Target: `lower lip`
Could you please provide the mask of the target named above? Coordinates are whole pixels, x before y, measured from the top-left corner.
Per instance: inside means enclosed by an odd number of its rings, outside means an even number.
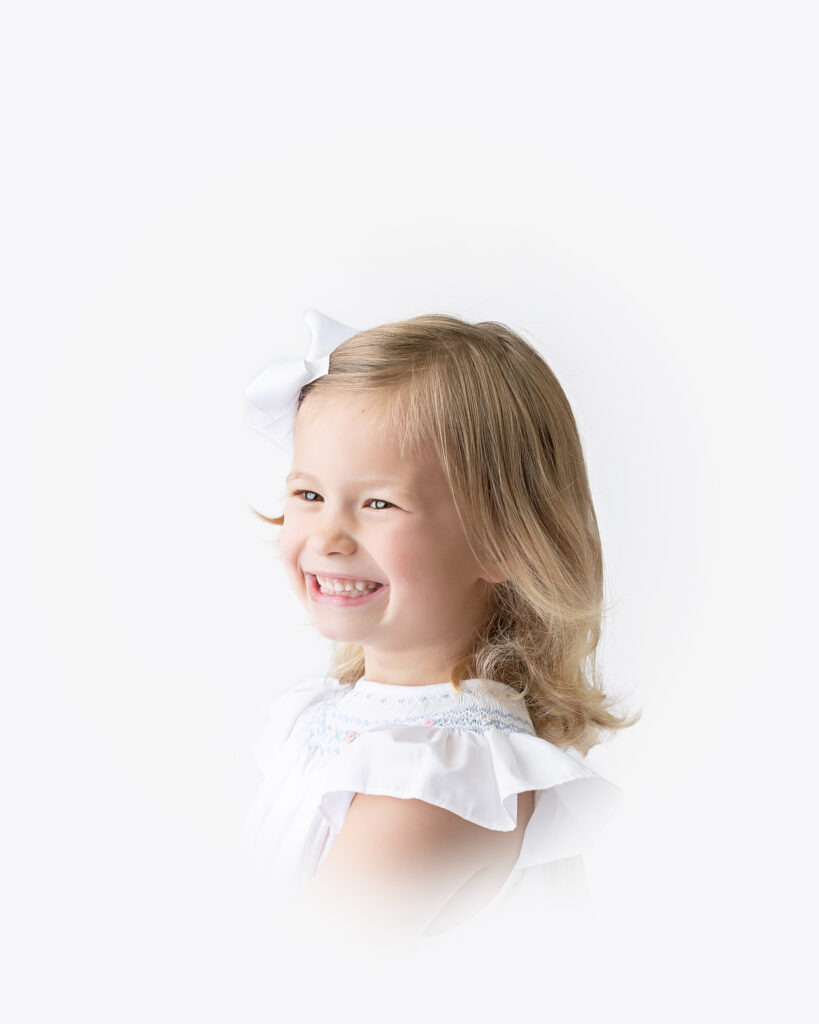
[[[305,573],[308,582],[307,589],[310,600],[316,603],[347,607],[356,607],[372,602],[389,588],[383,584],[374,591],[366,593],[359,597],[345,597],[323,593],[320,589],[315,574]]]

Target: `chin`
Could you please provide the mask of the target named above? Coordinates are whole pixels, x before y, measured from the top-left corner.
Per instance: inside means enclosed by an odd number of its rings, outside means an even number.
[[[343,626],[338,626],[334,627],[323,621],[319,617],[314,614],[308,598],[305,602],[313,626],[320,635],[327,639],[346,643],[347,639]]]
[[[320,635],[329,640],[341,643],[348,643],[361,644],[367,642],[366,639],[353,633],[349,626],[345,627],[343,623],[334,626],[322,621],[317,621],[317,617],[312,617],[311,620],[315,629],[319,632]]]

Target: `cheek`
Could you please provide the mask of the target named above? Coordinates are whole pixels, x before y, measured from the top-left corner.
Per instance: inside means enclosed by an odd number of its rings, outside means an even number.
[[[297,570],[297,563],[303,542],[299,532],[293,524],[288,526],[287,519],[281,529],[279,540],[279,548],[281,559],[291,577],[301,573]]]
[[[412,558],[408,560],[407,571],[420,582],[427,582],[441,592],[455,593],[470,580],[474,573],[473,559],[466,546],[459,524],[441,523],[434,529],[429,530],[413,545]]]
[[[409,584],[421,586],[433,580],[446,578],[450,570],[451,556],[447,537],[438,535],[435,530],[405,528],[396,531],[384,539],[383,551],[393,573]]]

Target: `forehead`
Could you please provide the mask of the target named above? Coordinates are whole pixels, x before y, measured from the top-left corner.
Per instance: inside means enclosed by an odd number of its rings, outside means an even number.
[[[344,392],[328,394],[311,394],[304,401],[298,412],[294,438],[296,444],[310,445],[317,444],[325,445],[343,437],[344,443],[387,451],[401,447],[402,435],[396,428],[395,408],[389,404],[389,397],[378,393]]]
[[[322,472],[343,470],[344,474],[365,477],[396,478],[420,490],[422,484],[436,481],[443,473],[436,456],[428,450],[418,450],[406,441],[405,434],[397,427],[384,395],[352,392],[308,395],[298,412],[294,436],[294,468],[306,473],[315,472],[319,466]]]
[[[312,394],[306,397],[299,409],[296,422],[297,427],[305,427],[300,433],[303,435],[314,430],[333,430],[341,428],[355,427],[362,420],[385,431],[391,426],[391,420],[387,398],[376,394],[371,395],[361,392]]]

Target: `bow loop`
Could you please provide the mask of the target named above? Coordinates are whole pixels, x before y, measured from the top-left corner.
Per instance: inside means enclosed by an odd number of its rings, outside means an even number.
[[[338,345],[359,332],[312,309],[304,311],[304,319],[311,333],[311,339],[306,358],[287,358],[276,360],[261,371],[246,389],[246,396],[249,401],[248,424],[274,441],[288,455],[293,455],[293,434],[298,408],[298,397],[302,387],[328,372],[330,355]]]

